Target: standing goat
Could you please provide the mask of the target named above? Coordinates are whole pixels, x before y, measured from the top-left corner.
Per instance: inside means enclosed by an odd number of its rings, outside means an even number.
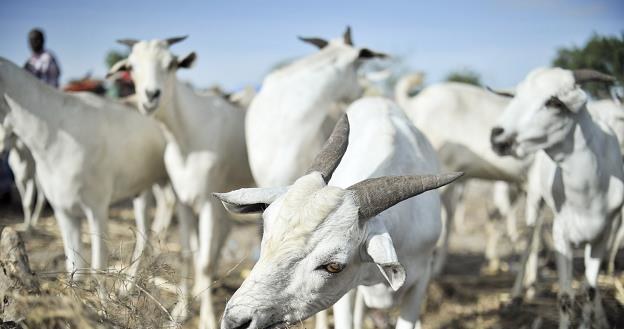
[[[132,48],[128,58],[116,63],[111,69],[111,73],[123,70],[131,70],[136,89],[138,110],[145,115],[153,115],[162,125],[167,141],[164,159],[174,189],[181,203],[180,219],[183,232],[188,235],[182,239],[186,265],[190,264],[190,229],[193,213],[199,213],[199,250],[197,257],[194,292],[201,295],[200,328],[216,328],[216,321],[212,303],[211,284],[216,273],[220,253],[231,227],[228,215],[210,193],[252,184],[252,180],[247,157],[244,128],[245,110],[236,107],[217,95],[200,95],[187,85],[177,80],[176,73],[179,68],[189,68],[196,58],[195,52],[181,59],[171,53],[170,46],[185,39],[185,36],[163,40],[139,41],[126,39],[119,42]],[[182,289],[182,297],[173,314],[179,319],[187,318],[189,293],[184,279]],[[188,278],[189,273],[182,273]]]
[[[307,172],[289,187],[251,188],[216,195],[231,212],[263,212],[264,230],[260,258],[245,281],[228,302],[221,325],[221,329],[274,328],[297,323],[337,302],[349,310],[349,300],[342,297],[358,286],[368,307],[387,308],[398,304],[401,308],[397,328],[413,328],[418,325],[421,304],[428,284],[433,250],[441,230],[439,194],[435,191],[425,192],[450,183],[461,174],[437,174],[439,167],[435,152],[423,134],[419,132],[393,102],[379,98],[364,98],[352,104]],[[336,314],[336,327],[344,325],[343,320],[353,321],[351,314]]]
[[[108,259],[106,240],[108,236],[108,211],[111,203],[136,196],[150,188],[156,182],[167,178],[162,158],[164,148],[164,140],[155,121],[149,120],[117,103],[96,97],[62,93],[45,84],[4,58],[0,58],[0,120],[6,134],[15,134],[32,153],[41,187],[53,209],[63,238],[67,269],[77,277],[84,273],[85,262],[80,235],[82,216],[86,215],[89,224],[92,243],[91,268],[106,271]],[[135,202],[136,220],[139,233],[134,255],[140,254],[147,238],[146,210],[140,197]]]
[[[572,263],[572,245],[585,245],[585,260],[586,298],[584,298],[582,327],[589,328],[593,322],[600,328],[608,327],[597,286],[600,264],[607,251],[609,238],[612,234],[613,224],[619,222],[624,201],[624,174],[618,140],[612,130],[605,124],[592,118],[587,109],[587,94],[577,85],[587,80],[612,81],[612,77],[586,70],[572,71],[555,68],[533,70],[518,87],[517,92],[499,120],[499,125],[491,130],[492,147],[500,155],[528,156],[542,149],[555,163],[551,166],[546,165],[539,168],[543,197],[555,214],[553,226],[553,237],[557,254],[557,266],[560,288],[559,294],[560,328],[569,328],[573,316]]]
[[[525,288],[531,292],[537,278],[538,265],[538,254],[540,247],[544,219],[540,215],[543,204],[541,177],[541,171],[545,168],[556,169],[556,165],[543,151],[536,153],[535,157],[528,174],[526,186],[527,196],[525,212],[527,225],[533,229],[529,234],[529,240],[526,251],[522,258],[522,263],[512,291],[512,298],[520,300]],[[624,154],[624,106],[611,100],[590,101],[587,105],[588,111],[595,120],[603,122],[611,128],[617,137],[622,154]],[[608,262],[608,273],[613,273],[615,258],[624,235],[624,225],[620,225],[619,231],[613,237]],[[509,97],[514,97],[510,93]]]

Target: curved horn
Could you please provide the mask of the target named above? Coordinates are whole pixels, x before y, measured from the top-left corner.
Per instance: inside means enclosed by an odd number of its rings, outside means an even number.
[[[350,128],[348,118],[346,114],[344,114],[335,126],[332,133],[315,159],[312,164],[306,172],[306,174],[316,171],[320,172],[326,183],[328,183],[334,171],[340,162],[347,148]]]
[[[309,43],[319,48],[320,49],[322,49],[328,45],[328,41],[325,40],[321,38],[317,38],[311,37],[310,38],[298,36],[298,39],[304,42]]]
[[[137,43],[139,42],[139,40],[133,39],[120,39],[116,42],[125,45],[131,48]]]
[[[573,75],[576,83],[580,84],[587,82],[599,82],[612,83],[616,81],[615,77],[590,69],[579,69],[577,70],[573,70]]]
[[[488,91],[500,96],[510,98],[512,98],[516,96],[512,93],[504,91],[501,91],[495,90],[488,86],[486,86],[486,88]]]
[[[351,27],[349,26],[348,25],[343,35],[344,44],[352,46],[354,45],[353,42],[351,32]]]
[[[187,35],[183,36],[181,36],[169,38],[165,39],[166,42],[168,46],[170,46],[174,44],[178,43],[184,40],[189,36]]]
[[[359,207],[359,219],[367,219],[372,217],[400,202],[429,190],[435,189],[450,183],[463,175],[462,171],[449,173],[430,175],[402,176],[388,176],[368,179],[355,184],[347,189],[354,193],[356,202]]]

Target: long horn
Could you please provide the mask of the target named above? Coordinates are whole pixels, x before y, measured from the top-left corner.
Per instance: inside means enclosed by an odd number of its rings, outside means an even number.
[[[116,41],[119,43],[125,45],[131,48],[137,43],[139,42],[139,40],[133,39],[120,39]]]
[[[320,49],[322,49],[328,45],[328,41],[325,40],[321,38],[309,37],[304,37],[298,36],[298,39],[304,42],[309,43],[319,48]]]
[[[335,126],[332,133],[315,159],[312,164],[306,172],[306,174],[316,171],[320,172],[326,183],[328,183],[334,171],[339,164],[347,148],[350,128],[348,118],[346,114],[344,114]]]
[[[580,84],[587,82],[599,82],[612,83],[616,81],[615,77],[590,69],[579,69],[577,70],[573,70],[573,75],[576,83]]]
[[[343,35],[343,39],[345,44],[352,46],[354,45],[353,43],[351,31],[351,27],[349,26],[348,25]]]
[[[430,175],[404,176],[388,176],[368,179],[355,184],[347,189],[353,191],[356,202],[359,207],[359,219],[367,219],[372,217],[400,202],[429,190],[435,189],[450,183],[463,175],[462,171],[449,173]]]
[[[169,38],[165,39],[165,40],[169,47],[170,46],[174,44],[178,43],[184,40],[189,36],[187,35],[184,36],[181,36]]]

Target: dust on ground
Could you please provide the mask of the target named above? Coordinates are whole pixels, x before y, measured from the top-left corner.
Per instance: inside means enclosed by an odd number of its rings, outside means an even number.
[[[494,273],[484,273],[486,262],[483,253],[485,246],[488,219],[492,214],[491,192],[487,183],[471,183],[466,194],[470,196],[467,203],[466,220],[452,231],[449,257],[444,273],[431,281],[422,318],[424,328],[556,328],[558,314],[556,305],[557,283],[554,261],[548,252],[543,252],[535,298],[520,305],[509,304],[509,292],[512,285],[519,258],[507,237],[501,237],[498,242],[498,249],[502,257],[500,270]],[[174,222],[165,235],[152,240],[149,255],[142,260],[144,265],[138,280],[138,288],[129,296],[117,297],[115,293],[123,278],[120,269],[128,265],[135,240],[133,214],[130,203],[123,203],[112,208],[110,214],[109,245],[111,270],[101,274],[109,293],[105,304],[98,298],[94,280],[88,280],[77,285],[70,282],[71,273],[65,273],[63,245],[52,212],[48,209],[33,232],[23,233],[32,268],[42,280],[42,287],[47,294],[66,296],[94,311],[105,320],[123,328],[161,328],[169,321],[171,310],[176,301],[175,285],[179,279],[180,259],[177,228]],[[224,249],[217,279],[212,286],[216,311],[221,312],[227,300],[241,283],[251,268],[258,251],[258,228],[254,225],[236,225]],[[609,321],[613,328],[624,328],[624,276],[622,272],[624,257],[621,251],[615,277],[600,276],[600,289]],[[21,222],[21,213],[17,204],[0,205],[0,227],[9,225],[19,229]],[[385,324],[392,326],[397,310],[384,313],[368,310],[364,324],[368,329]],[[199,301],[193,304],[193,316],[182,328],[196,328],[199,315]],[[575,260],[575,281],[577,288],[582,278],[582,259],[580,253]],[[85,220],[82,235],[86,251],[91,250]],[[504,221],[490,222],[498,232],[505,232]],[[311,318],[301,325],[312,329],[315,322]],[[518,214],[522,234],[522,202]],[[38,305],[44,310],[51,305]]]

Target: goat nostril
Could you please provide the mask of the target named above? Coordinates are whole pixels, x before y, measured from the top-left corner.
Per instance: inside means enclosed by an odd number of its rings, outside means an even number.
[[[147,98],[151,101],[152,101],[158,97],[159,97],[161,92],[160,89],[155,89],[157,90],[151,91],[147,90],[145,91]]]
[[[494,127],[491,131],[491,136],[494,137],[501,135],[504,131],[505,130],[501,127]]]

